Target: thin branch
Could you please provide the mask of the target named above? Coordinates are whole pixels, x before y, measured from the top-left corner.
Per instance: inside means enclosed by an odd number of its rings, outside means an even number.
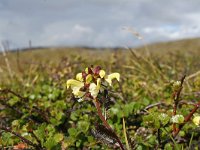
[[[179,102],[180,93],[181,93],[183,87],[183,83],[186,76],[185,74],[181,79],[181,83],[179,89],[173,93],[174,104],[173,111],[173,116],[175,116],[177,111],[177,107]],[[175,134],[176,130],[179,130],[176,128],[176,124],[174,123],[173,123],[173,134]]]
[[[0,98],[0,104],[4,105],[4,106],[13,110],[18,114],[21,115],[23,115],[23,112],[18,109],[7,104],[5,101],[9,100],[4,98],[3,100],[1,96]]]
[[[165,105],[163,106],[167,105],[163,102],[157,102],[159,103],[151,104],[149,105],[144,108],[145,109],[139,110],[141,111],[137,114],[144,114],[148,113],[148,109],[158,106]]]
[[[147,110],[156,106],[162,105],[166,103],[162,102],[157,102],[159,103],[152,104],[145,107],[144,110]]]
[[[31,141],[23,137],[19,134],[6,127],[0,126],[0,130],[2,130],[10,133],[16,136],[29,145],[34,147],[38,150],[42,149],[39,145],[35,144]]]
[[[4,98],[0,97],[0,104],[1,104],[7,108],[11,108],[10,109],[15,111],[17,114],[22,116],[24,114],[21,110],[16,108],[17,107],[11,106],[4,101],[10,100],[8,98]],[[45,118],[43,112],[39,112],[41,111],[37,108],[38,109],[34,109],[36,113],[37,112],[40,116],[41,114],[43,121],[47,122],[48,124],[48,121],[49,123],[48,118]],[[32,116],[27,116],[27,119],[30,120],[34,121],[38,123],[41,123],[41,121],[40,121],[36,118]],[[26,109],[28,110],[31,109],[26,106],[22,106]]]
[[[160,127],[157,131],[157,138],[159,146],[161,145],[161,131]]]
[[[22,100],[27,101],[29,100],[28,97],[24,97],[9,89],[2,89],[1,91],[0,89],[0,93],[2,93],[6,94],[10,93],[16,96]],[[44,112],[38,108],[37,107],[33,107],[33,108],[35,111],[36,112],[40,115],[41,115],[44,121],[48,123],[49,121],[49,119],[45,112]],[[9,105],[5,103],[3,104],[10,108],[14,110],[20,114],[24,114],[13,107],[9,106]],[[25,107],[28,111],[30,109],[28,107],[24,105],[24,109]]]
[[[4,93],[5,94],[10,93],[14,95],[23,100],[27,101],[29,99],[26,97],[24,97],[9,89],[2,89],[1,91],[0,89],[0,93]]]
[[[45,122],[49,123],[49,118],[46,112],[41,110],[42,109],[36,108],[38,107],[33,106],[33,108],[35,111],[36,112],[40,115],[41,115],[41,116]],[[28,109],[27,107],[26,109]]]
[[[190,75],[185,79],[188,80],[197,76],[200,74],[200,70]]]
[[[176,137],[185,124],[191,119],[193,115],[197,110],[200,106],[200,100],[195,106],[191,112],[185,117],[184,122],[185,123],[181,124],[174,134],[174,137]]]
[[[180,103],[178,104],[185,105],[190,105],[195,106],[196,104],[196,103],[186,100],[182,100],[178,102]]]

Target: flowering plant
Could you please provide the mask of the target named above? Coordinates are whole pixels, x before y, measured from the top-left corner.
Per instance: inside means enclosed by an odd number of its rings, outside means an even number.
[[[94,132],[96,135],[99,131],[100,130],[107,133],[105,134],[107,134],[111,135],[114,140],[117,141],[118,144],[121,149],[124,150],[123,144],[122,143],[117,135],[108,123],[105,116],[102,115],[101,107],[99,101],[98,97],[99,95],[103,95],[104,90],[107,90],[107,85],[112,86],[112,80],[115,79],[118,81],[120,80],[120,74],[118,73],[114,73],[107,75],[105,71],[100,68],[102,67],[99,66],[95,67],[89,67],[85,69],[82,73],[78,73],[76,76],[76,79],[69,79],[67,82],[67,88],[71,87],[72,91],[73,95],[74,93],[75,98],[78,98],[79,103],[85,99],[88,99],[93,100],[95,106],[97,110],[98,115],[102,122],[103,122],[103,126],[99,126],[99,125],[96,127],[98,131],[94,131]]]
[[[102,70],[100,66],[94,67],[96,68],[90,67],[86,68],[82,73],[78,73],[76,76],[76,79],[69,79],[67,82],[67,88],[69,88],[71,87],[73,95],[74,93],[75,98],[79,98],[79,102],[83,100],[84,100],[84,98],[96,99],[98,95],[98,94],[102,93],[107,86],[112,86],[112,80],[115,79],[120,80],[120,74],[118,73],[114,73],[107,75],[106,76],[106,72],[103,70]]]

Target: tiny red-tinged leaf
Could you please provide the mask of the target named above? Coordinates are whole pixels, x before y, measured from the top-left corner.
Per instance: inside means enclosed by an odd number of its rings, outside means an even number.
[[[28,148],[26,144],[24,143],[20,143],[18,144],[13,147],[13,150],[23,150]]]

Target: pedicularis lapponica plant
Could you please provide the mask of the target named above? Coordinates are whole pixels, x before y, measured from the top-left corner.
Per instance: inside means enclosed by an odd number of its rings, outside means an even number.
[[[101,106],[102,105],[106,106],[106,100],[108,97],[108,90],[107,85],[112,86],[112,80],[115,79],[120,80],[120,74],[118,73],[113,73],[108,75],[107,76],[105,71],[100,68],[102,67],[98,66],[94,68],[90,67],[86,68],[82,73],[78,73],[76,76],[76,80],[72,79],[68,80],[67,83],[67,87],[71,87],[72,91],[72,92],[79,102],[85,99],[87,100],[91,100],[94,104],[97,110],[98,115],[101,120],[102,121],[104,130],[102,128],[102,132],[105,132],[100,134],[99,134],[98,131],[94,131],[93,135],[99,136],[103,136],[101,134],[107,134],[113,138],[110,142],[114,144],[115,140],[116,140],[122,150],[124,150],[123,144],[122,143],[111,127],[106,120],[106,117],[102,115]]]
[[[161,101],[151,104],[154,100],[144,93],[146,84],[145,82],[132,81],[128,77],[124,77],[118,73],[107,74],[100,66],[94,67],[88,67],[76,75],[74,80],[68,77],[73,77],[70,72],[78,66],[65,66],[64,70],[59,70],[58,73],[54,70],[49,74],[42,77],[32,88],[29,83],[24,86],[24,93],[19,93],[9,89],[3,88],[0,91],[1,112],[0,113],[1,118],[0,131],[0,145],[1,149],[47,149],[51,150],[78,149],[163,149],[181,149],[185,148],[196,149],[200,148],[200,116],[199,111],[200,101],[186,101],[182,99],[188,96],[181,96],[185,76],[182,77],[180,81],[173,81],[168,83],[161,94],[166,95],[165,98],[170,99],[170,102]],[[138,100],[134,100],[139,94],[143,95]]]

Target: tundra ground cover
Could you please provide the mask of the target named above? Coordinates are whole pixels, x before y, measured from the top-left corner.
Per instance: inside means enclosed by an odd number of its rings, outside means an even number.
[[[96,51],[96,58],[95,51],[82,51],[81,54],[68,52],[63,58],[53,55],[51,59],[50,55],[38,53],[41,58],[40,62],[27,60],[21,58],[12,70],[12,75],[9,74],[5,65],[1,65],[0,108],[0,143],[2,149],[24,148],[33,149],[120,149],[148,149],[198,149],[200,146],[199,140],[200,135],[199,120],[200,110],[198,109],[200,98],[200,77],[199,73],[200,65],[200,56],[198,51],[166,51],[161,53],[150,51],[150,55],[146,55],[146,53],[133,50],[122,51],[124,50],[106,51]],[[98,109],[92,100],[84,100],[80,102],[70,89],[67,89],[67,80],[75,78],[77,73],[81,72],[92,65],[95,67],[99,66],[109,74],[115,72],[120,73],[120,81],[112,80],[112,86],[106,86],[106,90],[99,94],[93,91],[95,96],[99,99],[99,107]],[[16,53],[10,55],[10,59],[11,68],[14,61],[11,59]],[[108,128],[102,120],[102,116],[109,126]],[[119,145],[119,139],[122,144],[122,146]],[[57,57],[56,62],[53,57]],[[101,117],[99,111],[101,111],[102,115]]]

